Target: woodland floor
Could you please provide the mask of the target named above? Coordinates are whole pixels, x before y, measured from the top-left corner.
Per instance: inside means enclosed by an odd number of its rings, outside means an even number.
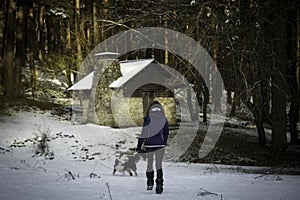
[[[245,166],[266,166],[274,168],[278,173],[285,168],[289,168],[292,170],[287,173],[293,173],[293,169],[300,169],[300,145],[293,145],[289,144],[287,151],[278,151],[272,149],[270,141],[264,146],[258,143],[258,140],[256,136],[245,134],[245,132],[249,131],[248,128],[238,128],[224,127],[223,131],[216,145],[210,153],[204,158],[200,159],[195,156],[195,152],[198,152],[199,147],[204,137],[199,136],[196,138],[191,146],[182,158],[182,161],[187,161],[199,163],[209,163],[230,165]]]
[[[205,131],[206,125],[200,125],[199,133],[194,140],[190,147],[180,159],[180,161],[186,162],[203,163],[219,164],[241,166],[265,166],[273,168],[279,173],[282,168],[282,170],[287,168],[292,169],[287,172],[283,172],[281,173],[299,174],[300,164],[300,145],[288,145],[288,149],[285,151],[277,151],[272,149],[271,146],[270,141],[264,146],[259,144],[253,127],[249,128],[246,127],[242,128],[224,127],[223,131],[216,145],[210,153],[204,158],[198,159],[198,152],[203,140],[203,131]],[[54,108],[56,109],[60,107],[57,104],[25,99],[5,99],[0,96],[0,114],[6,107],[19,106],[33,106],[43,110],[50,110]],[[176,131],[176,127],[170,130],[172,131]],[[253,134],[246,134],[249,130]]]

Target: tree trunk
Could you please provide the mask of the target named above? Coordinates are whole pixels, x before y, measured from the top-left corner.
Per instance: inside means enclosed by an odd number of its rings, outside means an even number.
[[[287,52],[289,63],[287,70],[287,81],[290,88],[290,107],[288,115],[290,132],[290,144],[299,144],[300,142],[298,135],[297,124],[299,121],[299,109],[300,101],[299,80],[298,76],[299,70],[299,60],[297,63],[297,58],[299,58],[300,48],[299,50],[300,35],[299,22],[300,24],[299,13],[299,8],[295,8],[289,9],[288,18],[288,25],[287,29],[288,43],[287,42],[288,47]]]
[[[254,117],[254,120],[258,134],[259,144],[265,145],[266,143],[266,134],[264,128],[264,123],[263,112],[262,108],[257,100],[257,98],[254,98],[254,103],[252,104],[249,99],[244,95],[242,95],[243,99],[243,101],[248,108],[250,110]]]
[[[261,91],[260,90],[256,90],[256,91],[253,95],[253,110],[256,126],[258,133],[259,139],[259,143],[263,145],[267,144],[266,143],[266,136],[264,128],[264,109],[263,111],[264,103],[261,95]]]
[[[236,110],[237,108],[240,104],[240,99],[239,95],[240,97],[239,89],[236,88],[234,93],[233,102],[232,100],[232,105],[230,113],[231,118],[232,117],[236,116]]]
[[[191,92],[190,88],[188,88],[187,91],[187,100],[190,114],[191,118],[192,121],[196,121],[198,119],[197,115],[198,117],[198,112],[197,114],[193,106]]]
[[[286,32],[287,28],[286,25],[287,19],[287,15],[284,2],[278,0],[274,2],[277,9],[274,10],[278,12],[273,20],[273,25],[272,33],[274,37],[273,47],[275,53],[274,57],[275,63],[274,69],[272,71],[272,133],[272,148],[279,150],[283,150],[287,149],[286,123],[286,103],[285,84],[285,80],[287,61],[287,56],[286,47],[287,37]]]
[[[71,54],[71,30],[70,23],[69,21],[65,22],[67,23],[66,34],[66,46],[65,44],[66,55],[71,56],[69,57],[73,56]],[[71,87],[73,83],[72,82],[72,63],[67,63],[66,71],[66,75],[68,86]]]
[[[33,17],[34,15],[34,10],[31,8],[26,8],[26,13],[28,16],[25,21],[27,26],[26,29],[25,35],[27,36],[26,39],[27,54],[27,58],[29,66],[30,74],[30,85],[32,94],[32,98],[35,99],[35,95],[37,84],[37,74],[34,61],[35,50],[37,53],[37,50],[35,40],[32,39],[35,38],[34,21],[35,21]]]
[[[44,37],[44,21],[45,7],[44,5],[40,5],[39,7],[39,11],[38,28],[39,26],[38,33],[39,34],[38,41],[39,46],[38,51],[38,57],[40,61],[43,61],[43,54],[44,54],[43,50],[45,38]]]
[[[204,93],[203,102],[203,122],[207,122],[207,109],[209,101],[209,93],[208,88],[207,86],[203,86],[203,95]]]
[[[37,78],[36,74],[36,70],[34,60],[34,56],[32,51],[31,51],[28,56],[29,57],[29,61],[30,75],[30,84],[32,92],[32,98],[35,99],[35,92],[37,88],[36,87]]]
[[[260,83],[258,87],[259,90],[261,95],[263,107],[262,106],[263,112],[264,121],[271,125],[271,116],[270,112],[271,104],[271,96],[270,79],[270,74],[272,63],[269,54],[269,46],[265,43],[269,44],[269,41],[265,38],[267,34],[266,33],[266,27],[262,25],[262,30],[258,32],[258,41],[257,43],[259,55],[257,70],[258,69],[256,73],[259,78]],[[265,18],[264,14],[262,17]]]
[[[232,105],[233,101],[232,97],[232,93],[231,90],[228,89],[226,90],[227,94],[227,104]]]
[[[297,124],[299,120],[299,102],[297,101],[300,101],[299,99],[292,98],[289,113],[289,123],[291,139],[290,141],[292,144],[296,144],[299,143],[298,132],[297,128]]]
[[[9,5],[6,4],[10,2],[6,0],[6,1],[1,2],[4,4],[0,6],[3,6],[3,8],[1,8],[1,10],[3,14],[1,15],[0,16],[4,23],[0,24],[1,26],[2,31],[3,29],[2,35],[1,46],[0,50],[1,48],[1,57],[3,60],[4,56],[4,49],[6,41],[7,29],[8,17],[7,17],[8,15]],[[2,68],[2,72],[3,74],[3,70]]]
[[[47,20],[47,44],[46,48],[47,53],[52,54],[50,53],[56,52],[57,49],[55,47],[55,26],[52,18],[48,17]]]
[[[82,51],[80,39],[80,34],[81,36],[80,29],[80,0],[74,0],[75,2],[74,1],[75,7],[75,18],[74,16],[75,20],[74,22],[75,32],[75,36],[77,51],[77,62],[81,62],[82,60]]]
[[[95,0],[93,2],[93,34],[94,44],[95,46],[98,45],[99,41],[99,28],[97,18],[97,11],[98,13],[97,5],[97,1]]]
[[[267,81],[262,81],[260,88],[262,97],[263,99],[263,111],[264,121],[270,125],[272,125],[272,123],[270,111],[270,101],[271,103],[270,98],[271,100],[270,92],[271,94],[270,89],[269,82]],[[269,79],[269,77],[264,77],[267,78]]]
[[[24,12],[23,7],[19,7],[17,10],[17,19],[16,38],[16,50],[15,67],[14,71],[15,81],[14,85],[15,87],[14,96],[18,96],[17,97],[22,95],[22,67],[25,66],[25,60],[24,37],[23,38],[25,24],[24,23]]]
[[[287,147],[286,126],[286,102],[285,95],[282,94],[282,91],[277,91],[280,90],[273,85],[272,88],[272,147],[275,149],[281,150],[285,150]],[[273,75],[273,82],[277,82],[275,77],[277,76]]]
[[[266,143],[266,136],[263,124],[264,121],[262,116],[257,114],[256,116],[255,114],[255,123],[259,138],[259,143],[263,145],[267,144]]]
[[[4,77],[4,95],[9,96],[14,96],[15,92],[15,91],[14,68],[15,63],[14,62],[15,57],[14,53],[15,49],[15,42],[14,44],[15,39],[16,21],[15,19],[16,7],[15,3],[11,0],[7,0],[6,6],[5,25],[5,30],[3,51],[3,55]]]
[[[213,108],[215,113],[222,113],[221,106],[221,100],[222,92],[223,88],[221,88],[217,87],[218,83],[221,80],[218,80],[218,76],[216,76],[217,72],[218,72],[217,63],[218,55],[218,51],[219,47],[218,46],[218,42],[216,38],[212,40],[212,57],[215,63],[214,69],[212,70],[214,74],[212,74],[212,77],[214,77],[212,81],[213,81],[212,86],[212,98]],[[211,26],[212,30],[214,30],[216,29],[216,25],[214,17],[213,17],[211,22]]]

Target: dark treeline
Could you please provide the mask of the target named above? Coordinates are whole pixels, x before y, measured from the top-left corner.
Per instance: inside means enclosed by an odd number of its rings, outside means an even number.
[[[277,149],[287,149],[286,126],[291,131],[291,142],[297,142],[298,133],[297,126],[299,119],[299,74],[300,32],[299,5],[297,1],[268,0],[264,1],[254,0],[192,0],[164,0],[160,1],[142,0],[14,0],[2,0],[0,6],[0,31],[1,43],[0,90],[2,95],[12,97],[21,97],[26,89],[31,88],[33,98],[37,87],[38,71],[64,72],[67,84],[72,85],[71,75],[76,73],[78,68],[86,55],[96,46],[110,36],[125,30],[142,27],[165,27],[181,32],[195,39],[208,51],[216,63],[222,75],[228,96],[228,104],[231,105],[230,115],[235,117],[241,104],[245,104],[253,116],[261,144],[266,144],[265,125],[272,126],[272,146]],[[203,104],[203,112],[206,113],[206,107],[209,102],[209,96],[207,90],[208,85],[204,85],[199,75],[194,73],[189,64],[179,60],[176,56],[168,53],[156,51],[155,58],[161,62],[169,65],[184,74],[190,82],[194,84],[198,100]],[[23,80],[24,72],[29,74],[30,80]],[[214,97],[214,101],[218,102],[218,97]],[[219,105],[213,109],[220,109]]]

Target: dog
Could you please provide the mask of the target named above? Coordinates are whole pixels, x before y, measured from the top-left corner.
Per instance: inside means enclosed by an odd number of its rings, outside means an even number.
[[[120,154],[115,160],[113,172],[113,175],[115,175],[117,171],[122,173],[123,176],[125,176],[125,172],[128,172],[130,176],[133,176],[133,172],[137,177],[137,165],[136,165],[140,158],[138,154],[137,153],[132,155],[127,153],[120,153]]]

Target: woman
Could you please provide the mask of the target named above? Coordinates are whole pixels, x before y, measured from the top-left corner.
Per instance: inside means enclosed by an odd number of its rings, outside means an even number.
[[[165,115],[163,108],[158,101],[154,101],[149,107],[146,115],[144,118],[144,120],[141,137],[138,140],[137,151],[140,153],[146,153],[147,161],[147,169],[146,173],[147,181],[147,190],[152,190],[154,185],[154,179],[153,160],[155,154],[156,173],[157,171],[156,178],[156,193],[160,195],[163,191],[163,184],[164,178],[163,180],[162,162],[164,154],[164,148],[167,142],[168,137],[169,133],[168,122]],[[142,147],[145,146],[145,149]]]

